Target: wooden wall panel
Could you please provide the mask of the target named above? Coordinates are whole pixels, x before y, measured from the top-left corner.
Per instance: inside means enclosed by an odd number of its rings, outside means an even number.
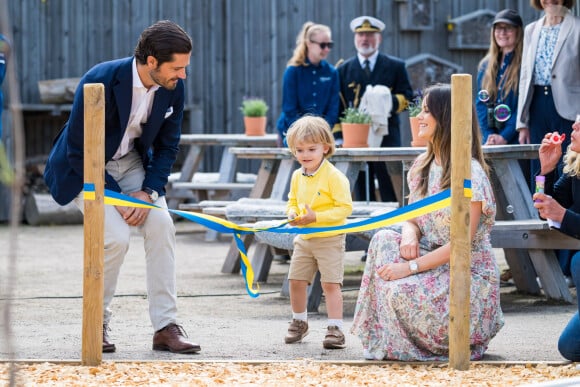
[[[309,20],[330,25],[336,45],[329,57],[331,64],[355,54],[349,23],[352,18],[365,14],[377,16],[386,22],[381,51],[406,59],[421,53],[429,53],[462,66],[465,72],[475,74],[478,62],[485,55],[485,50],[451,51],[447,48],[447,21],[479,9],[499,10],[507,7],[518,9],[527,23],[537,18],[539,13],[531,8],[528,0],[434,0],[433,5],[433,29],[424,31],[402,31],[399,16],[400,0],[98,0],[13,0],[9,2],[11,23],[22,101],[26,104],[39,104],[38,81],[48,79],[78,77],[98,62],[131,55],[141,31],[156,20],[171,19],[183,26],[193,38],[194,48],[187,80],[187,105],[201,110],[202,121],[191,126],[203,132],[239,133],[243,131],[241,114],[238,108],[244,96],[262,96],[270,103],[268,131],[273,132],[280,109],[283,72],[294,48],[296,37],[303,23]],[[52,129],[29,134],[27,141],[43,141],[48,148],[52,139],[44,138],[46,133],[53,133],[61,126],[56,120],[50,119],[45,121]],[[215,170],[219,161],[219,151],[209,153],[204,166],[208,170]],[[36,117],[30,130],[38,131],[41,124]],[[43,147],[31,146],[35,151]]]

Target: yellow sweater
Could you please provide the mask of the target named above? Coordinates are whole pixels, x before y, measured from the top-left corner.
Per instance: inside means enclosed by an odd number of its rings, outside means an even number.
[[[314,227],[323,227],[336,226],[345,224],[347,218],[352,212],[352,199],[349,181],[344,174],[337,169],[334,165],[327,160],[324,160],[321,166],[313,176],[304,176],[302,173],[302,168],[297,169],[292,176],[290,190],[288,195],[287,214],[294,213],[301,214],[304,210],[307,203],[316,214],[316,222],[303,227],[309,228]],[[327,237],[344,233],[339,231],[327,233],[317,233],[300,235],[302,238],[307,239],[314,237]]]

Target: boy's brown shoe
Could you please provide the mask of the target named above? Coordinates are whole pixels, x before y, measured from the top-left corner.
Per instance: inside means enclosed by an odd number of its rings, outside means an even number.
[[[327,331],[325,338],[323,342],[323,347],[326,349],[342,349],[346,347],[345,342],[345,337],[338,326],[328,326]]]
[[[293,319],[288,329],[288,331],[285,337],[285,344],[289,344],[301,341],[308,333],[308,322],[300,320]]]

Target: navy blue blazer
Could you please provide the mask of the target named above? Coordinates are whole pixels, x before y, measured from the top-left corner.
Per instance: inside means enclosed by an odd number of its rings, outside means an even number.
[[[558,203],[566,209],[564,217],[561,223],[560,231],[575,238],[580,239],[580,178],[571,176],[564,174],[558,177],[557,169],[546,175],[545,188],[545,193],[552,196]]]
[[[343,103],[340,108],[339,113],[339,117],[343,116],[344,110],[348,107],[358,107],[359,104],[366,89],[367,85],[383,85],[390,88],[392,97],[392,106],[391,115],[389,118],[389,135],[384,137],[391,139],[389,146],[400,146],[399,119],[398,114],[407,107],[408,103],[413,97],[413,91],[404,61],[398,58],[379,53],[376,63],[371,74],[370,79],[367,79],[364,71],[359,62],[357,55],[350,58],[338,67],[340,82],[340,93]],[[358,99],[354,90],[359,87]],[[335,136],[340,138],[342,134],[335,133]]]
[[[85,74],[77,87],[71,113],[69,119],[55,139],[44,173],[44,177],[52,196],[59,204],[63,205],[73,200],[83,189],[84,94],[83,85],[87,83],[103,83],[105,95],[105,162],[110,161],[119,147],[128,123],[132,99],[132,57],[97,64]],[[181,131],[184,103],[184,83],[180,78],[174,91],[160,88],[156,91],[148,122],[142,125],[142,134],[140,138],[135,139],[135,148],[141,156],[145,172],[145,178],[142,186],[155,190],[161,195],[165,195],[165,188],[172,166],[176,159]],[[105,171],[105,188],[117,192],[121,192],[120,185]]]

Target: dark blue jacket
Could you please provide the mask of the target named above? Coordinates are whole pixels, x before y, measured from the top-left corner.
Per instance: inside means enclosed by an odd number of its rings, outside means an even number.
[[[337,70],[323,59],[317,66],[311,64],[299,66],[288,66],[284,72],[283,83],[282,112],[277,122],[277,129],[283,139],[285,134],[292,123],[304,115],[310,114],[322,117],[327,121],[331,129],[338,121],[339,97],[339,82]]]
[[[407,103],[413,99],[413,89],[411,85],[404,61],[384,54],[379,54],[372,72],[368,80],[363,69],[356,55],[350,58],[338,67],[340,79],[340,92],[343,100],[339,114],[339,118],[343,113],[344,109],[348,107],[358,107],[359,104],[367,85],[383,85],[389,87],[392,95],[392,106],[391,115],[389,119],[389,135],[385,136],[386,143],[390,146],[401,146],[400,133],[400,123],[398,114],[407,107]],[[355,106],[355,90],[358,86],[360,90]],[[342,133],[338,132],[334,136],[341,139]],[[401,104],[403,100],[407,100]]]
[[[518,144],[518,137],[516,129],[517,118],[518,98],[517,94],[510,90],[505,100],[502,100],[498,97],[495,102],[505,104],[511,108],[511,117],[505,122],[501,131],[497,131],[493,128],[490,128],[487,123],[487,102],[482,101],[478,98],[476,98],[476,107],[479,125],[482,135],[482,141],[483,145],[487,141],[488,135],[496,133],[500,135],[506,140],[508,144]],[[500,80],[502,75],[507,69],[510,64],[513,57],[511,53],[505,56],[504,61],[497,74],[496,83]],[[482,81],[488,62],[483,62],[478,71],[477,78],[477,87],[478,93],[482,88]]]
[[[83,76],[77,88],[70,117],[56,138],[45,169],[44,177],[52,195],[59,204],[64,205],[76,197],[83,188],[83,158],[84,120],[83,85],[87,83],[103,83],[105,91],[105,162],[110,161],[119,147],[129,120],[132,98],[132,57],[97,64]],[[162,196],[165,192],[165,186],[177,155],[182,123],[184,103],[184,82],[179,80],[174,91],[160,88],[156,91],[150,115],[147,123],[142,125],[142,136],[135,140],[135,148],[141,155],[146,174],[143,186],[157,191]],[[121,192],[119,185],[107,172],[105,178],[105,189]],[[172,114],[165,117],[172,110]]]
[[[572,177],[566,174],[562,174],[559,178],[557,173],[558,167],[553,171],[546,175],[545,188],[545,193],[552,196],[560,205],[567,209],[561,224],[560,231],[575,238],[580,239],[580,177]]]

